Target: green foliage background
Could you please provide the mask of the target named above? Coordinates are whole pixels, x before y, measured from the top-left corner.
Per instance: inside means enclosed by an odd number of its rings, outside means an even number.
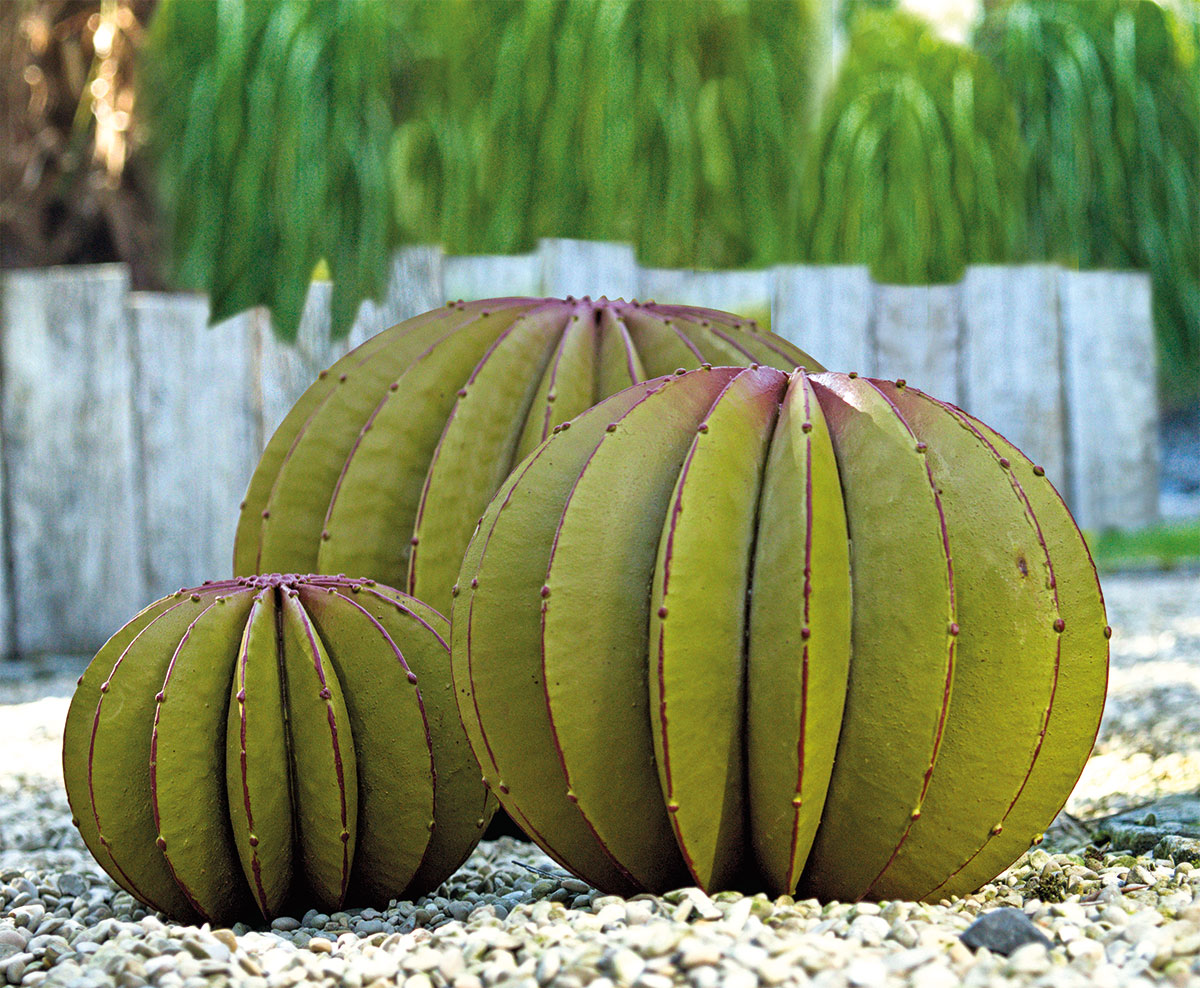
[[[976,47],[996,64],[1012,92],[1026,149],[1027,256],[1084,268],[1139,268],[1151,272],[1159,347],[1160,378],[1168,405],[1200,396],[1200,68],[1195,29],[1149,0],[1016,0],[992,12],[977,31]]]
[[[696,4],[616,0],[567,3],[452,0],[418,7],[406,32],[413,61],[404,114],[391,151],[396,214],[402,240],[441,242],[451,254],[532,250],[540,236],[564,236],[633,242],[643,263],[662,266],[736,267],[771,263],[787,252],[788,217],[779,205],[795,182],[794,163],[812,112],[816,59],[825,49],[814,3],[718,0]]]
[[[393,131],[400,47],[388,5],[378,1],[297,3],[271,0],[164,0],[155,15],[141,74],[141,95],[150,124],[163,202],[174,237],[173,252],[177,280],[186,287],[209,292],[214,322],[260,303],[270,307],[276,332],[294,339],[313,267],[324,258],[333,277],[333,324],[347,331],[362,299],[381,293],[394,236],[386,162]]]
[[[867,263],[878,282],[913,283],[958,281],[967,263],[1007,260],[1018,252],[1023,230],[1024,192],[1020,168],[1022,149],[1016,118],[1004,86],[990,64],[967,49],[939,39],[923,21],[909,13],[863,10],[852,20],[849,46],[836,80],[824,104],[816,137],[805,158],[797,206],[798,224],[795,240],[803,260],[820,263]]]
[[[1200,2],[1175,0],[1182,17],[1148,0],[1015,0],[991,5],[970,49],[947,43],[887,0],[844,0],[850,47],[834,81],[825,85],[833,14],[825,0],[335,0],[301,4],[286,0],[162,0],[140,73],[180,283],[211,294],[215,320],[259,303],[270,306],[280,335],[294,337],[308,280],[321,260],[334,281],[334,332],[347,331],[361,299],[381,293],[390,249],[400,243],[437,242],[455,254],[527,252],[545,235],[632,242],[644,265],[727,268],[797,261],[869,264],[879,281],[955,281],[969,262],[1051,260],[1082,267],[1134,267],[1152,273],[1164,397],[1175,406],[1200,398]]]
[[[436,241],[455,254],[530,250],[543,235],[632,241],[646,264],[726,267],[771,263],[786,250],[787,221],[779,206],[795,182],[794,160],[814,110],[812,90],[829,34],[821,0],[710,0],[682,3],[635,0],[362,0],[295,4],[285,0],[164,1],[154,21],[143,72],[144,95],[156,144],[180,282],[212,295],[214,320],[258,303],[270,305],[279,334],[294,337],[309,275],[323,258],[334,283],[333,330],[347,332],[360,300],[381,291],[391,244]]]

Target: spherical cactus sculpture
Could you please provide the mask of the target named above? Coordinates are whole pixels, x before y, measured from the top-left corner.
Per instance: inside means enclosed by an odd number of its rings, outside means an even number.
[[[393,897],[418,895],[437,886],[459,866],[480,838],[493,807],[463,733],[450,687],[446,620],[426,605],[372,581],[275,575],[207,584],[171,595],[147,607],[107,642],[84,673],[70,707],[64,734],[64,778],[76,825],[100,865],[134,897],[176,918],[224,923],[318,905],[332,911],[345,904],[385,904]]]
[[[482,517],[464,559],[453,605],[453,676],[463,721],[488,783],[510,815],[557,861],[602,889],[626,894],[694,883],[710,891],[731,887],[831,898],[938,898],[972,891],[1007,866],[1036,839],[1066,799],[1091,750],[1105,694],[1108,632],[1094,567],[1068,511],[1042,471],[985,424],[902,383],[759,367],[703,369],[624,390],[566,424],[517,467]]]
[[[249,484],[237,532],[234,572],[243,575],[269,571],[362,573],[404,589],[438,609],[449,611],[449,592],[474,525],[511,468],[559,424],[630,384],[705,362],[743,366],[755,362],[787,369],[816,363],[786,341],[728,313],[696,308],[599,300],[505,298],[449,305],[401,323],[368,341],[330,368],[301,398],[271,439]]]

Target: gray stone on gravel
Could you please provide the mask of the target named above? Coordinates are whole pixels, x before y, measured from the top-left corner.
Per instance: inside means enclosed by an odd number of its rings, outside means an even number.
[[[963,943],[975,950],[985,947],[993,953],[1011,955],[1022,947],[1031,944],[1040,944],[1047,948],[1051,946],[1050,940],[1035,926],[1021,909],[1003,906],[985,913],[965,930],[960,937]]]

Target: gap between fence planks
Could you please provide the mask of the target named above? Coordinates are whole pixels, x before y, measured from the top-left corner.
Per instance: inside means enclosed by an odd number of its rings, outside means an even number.
[[[130,292],[128,272],[121,264],[4,272],[0,281],[0,655],[91,653],[145,603],[176,588],[228,575],[238,504],[264,442],[318,372],[374,333],[450,299],[529,294],[621,297],[710,306],[771,319],[773,328],[831,368],[896,378],[960,405],[998,429],[1044,467],[1086,528],[1137,527],[1155,519],[1157,508],[1157,414],[1149,278],[1129,272],[1075,272],[1047,265],[971,267],[959,284],[913,287],[874,284],[863,266],[788,266],[759,271],[699,272],[639,268],[629,245],[546,239],[534,254],[512,257],[444,257],[438,248],[408,248],[395,255],[385,298],[364,303],[347,340],[329,339],[329,284],[312,285],[296,346],[280,344],[260,309],[207,328],[208,301],[196,295]]]

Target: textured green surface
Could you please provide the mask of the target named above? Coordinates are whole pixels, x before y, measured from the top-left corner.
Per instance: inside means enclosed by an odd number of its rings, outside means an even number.
[[[500,489],[467,548],[455,602],[452,666],[467,735],[504,807],[555,859],[605,891],[663,890],[683,884],[841,898],[934,898],[971,891],[1015,860],[1061,808],[1089,753],[1102,709],[1107,662],[1102,601],[1081,535],[1045,477],[999,437],[958,410],[898,383],[765,369],[703,368],[630,388],[580,415],[534,450]]]
[[[589,430],[604,422],[605,431],[563,503],[545,580],[549,593],[543,603],[542,656],[546,693],[557,745],[579,807],[601,841],[644,888],[684,878],[661,798],[653,748],[646,662],[650,614],[647,590],[654,572],[658,535],[675,480],[699,423],[735,370],[704,371],[698,386],[681,387],[676,377],[656,384],[654,393],[619,417],[608,406],[571,424],[571,435],[586,419]],[[594,739],[607,731],[624,740],[621,745],[597,746]],[[635,491],[638,497],[614,497],[614,492]],[[587,642],[586,661],[580,662],[580,643]],[[630,815],[630,802],[644,812]]]
[[[538,448],[508,480],[483,517],[463,563],[452,619],[453,674],[460,712],[485,777],[507,811],[553,857],[605,888],[619,888],[631,895],[640,888],[627,868],[617,867],[569,792],[569,784],[550,719],[543,663],[541,603],[554,540],[564,504],[603,436],[610,421],[618,421],[645,397],[646,385],[624,391],[605,405],[607,416],[585,415]],[[661,836],[666,830],[665,814],[652,812],[645,844],[671,849]],[[642,775],[656,787],[652,764],[645,759]],[[474,641],[484,640],[487,652],[477,656]],[[510,538],[509,531],[526,533],[528,537]],[[635,703],[644,693],[630,695]]]
[[[327,510],[323,528],[297,534],[297,539],[321,540],[318,561],[319,571],[374,577],[392,585],[407,572],[411,554],[411,540],[429,464],[435,454],[448,416],[456,406],[459,387],[517,316],[510,312],[485,315],[481,313],[457,330],[438,335],[420,356],[403,368],[394,388],[380,389],[380,402],[370,417],[361,422],[361,431],[345,460],[336,486],[324,505]],[[324,420],[312,426],[315,439],[324,434]]]
[[[853,600],[850,671],[842,729],[822,820],[800,886],[802,893],[823,898],[856,899],[866,895],[918,819],[940,745],[953,680],[955,603],[951,565],[938,494],[917,439],[884,396],[867,380],[829,373],[811,379],[829,426],[840,473],[851,549]]]
[[[64,780],[80,833],[102,867],[136,898],[181,920],[224,923],[275,916],[309,902],[330,910],[425,893],[445,880],[472,850],[493,810],[454,707],[445,618],[397,591],[362,580],[274,575],[206,584],[152,604],[110,640],[87,668],[70,707],[64,735]]]
[[[850,657],[851,598],[846,523],[836,461],[821,407],[805,375],[796,374],[784,399],[770,443],[760,499],[750,602],[746,664],[746,779],[750,838],[758,869],[769,892],[783,894],[795,889],[820,820],[839,735]]]
[[[175,883],[157,847],[149,785],[150,737],[155,692],[160,688],[170,655],[145,657],[146,629],[162,627],[180,637],[199,610],[188,599],[175,596],[149,605],[105,644],[85,672],[71,703],[64,728],[64,779],[74,820],[91,853],[120,886],[144,901],[153,899],[174,914],[187,917],[196,913]],[[114,758],[95,757],[96,741],[112,737],[116,741]],[[118,676],[121,690],[119,705],[107,702]],[[122,729],[128,731],[130,745],[123,744]],[[113,731],[114,714],[119,719]]]
[[[226,794],[224,745],[219,742],[225,731],[231,687],[241,636],[250,609],[249,598],[211,600],[189,628],[172,657],[155,711],[152,739],[151,785],[154,810],[165,845],[163,852],[175,879],[202,915],[218,920],[245,914],[250,900],[240,874]]]
[[[697,886],[726,888],[739,878],[744,844],[744,721],[743,656],[745,616],[759,492],[767,444],[788,379],[783,374],[766,370],[745,370],[730,380],[693,431],[687,456],[679,467],[658,544],[649,609],[649,698],[658,775],[676,838]]]
[[[926,456],[946,519],[954,565],[957,620],[961,629],[956,641],[954,689],[936,767],[922,805],[922,815],[886,872],[873,884],[871,895],[882,898],[933,889],[988,840],[1023,785],[1040,747],[1040,732],[1050,708],[1057,676],[1057,613],[1050,558],[1040,542],[1037,521],[1021,489],[995,453],[945,406],[912,390],[881,382],[875,385],[894,404],[918,439],[929,445]],[[988,770],[980,771],[980,752],[988,752]]]
[[[272,591],[266,588],[258,593],[243,635],[234,681],[227,736],[227,763],[228,797],[236,844],[244,875],[264,917],[280,914],[291,886],[295,853],[293,815],[294,802],[288,748],[283,687],[280,677],[279,632]]]
[[[431,733],[419,685],[409,681],[408,646],[402,652],[396,642],[407,636],[389,634],[387,625],[366,608],[370,595],[341,588],[331,593],[322,588],[305,588],[300,601],[328,647],[328,655],[341,682],[352,729],[358,735],[390,738],[390,745],[359,745],[356,755],[361,817],[371,825],[364,828],[354,855],[354,877],[368,897],[377,898],[406,885],[416,871],[428,847],[435,800]],[[413,636],[434,650],[443,647],[434,635]]]
[[[333,912],[342,906],[348,885],[357,829],[357,777],[349,719],[340,687],[324,647],[296,599],[298,590],[283,591],[278,602],[288,745],[294,800],[292,817],[295,823],[300,865],[307,884],[318,902]]]
[[[500,337],[479,362],[460,390],[429,464],[415,522],[407,591],[420,599],[446,599],[454,582],[473,526],[508,473],[540,381],[563,334],[565,321],[559,313],[549,312],[518,316],[518,325]],[[348,560],[343,565],[358,571]]]
[[[992,835],[973,858],[956,866],[954,874],[942,885],[922,895],[930,899],[973,891],[1000,871],[1037,839],[1062,807],[1085,766],[1099,727],[1107,687],[1109,634],[1102,595],[1086,543],[1050,480],[1011,443],[976,419],[954,409],[955,416],[1010,462],[1013,481],[1020,486],[1052,563],[1058,615],[1063,622],[1056,659],[1057,670],[1052,704],[1048,706],[1041,746],[1028,769],[1028,777],[1001,819],[1003,831]]]
[[[430,344],[430,337],[437,339],[466,321],[458,311],[442,308],[376,335],[336,363],[303,394],[269,442],[243,502],[235,547],[235,572],[242,576],[260,571],[262,557],[270,559],[279,572],[309,572],[315,570],[319,543],[305,534],[324,527],[326,511],[346,460],[358,439],[363,422],[373,413],[381,395]],[[312,422],[320,420],[322,429],[309,430]]]
[[[407,589],[438,609],[450,610],[450,589],[477,520],[508,472],[558,425],[616,391],[644,379],[704,363],[765,364],[789,371],[797,365],[820,366],[796,347],[733,314],[698,308],[608,301],[507,298],[454,304],[393,327],[338,362],[304,395],[273,436],[249,485],[236,536],[235,573],[314,571],[369,577]]]

